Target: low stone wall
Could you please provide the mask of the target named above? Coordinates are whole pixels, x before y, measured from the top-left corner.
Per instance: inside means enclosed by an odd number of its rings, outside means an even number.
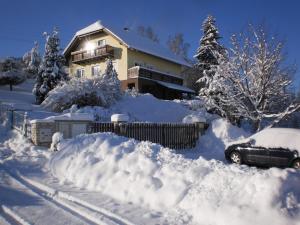
[[[31,123],[31,137],[33,144],[40,146],[43,146],[48,147],[51,145],[52,139],[53,134],[56,132],[55,125],[55,123],[51,121],[52,122],[46,122],[38,121],[40,122],[35,122]]]

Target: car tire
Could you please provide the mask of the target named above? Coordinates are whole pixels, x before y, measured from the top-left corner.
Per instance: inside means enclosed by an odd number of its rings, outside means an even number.
[[[300,159],[295,159],[292,164],[292,168],[296,169],[300,169]]]
[[[242,162],[242,158],[241,154],[237,151],[232,151],[230,154],[230,161],[233,163],[237,164],[241,164]]]

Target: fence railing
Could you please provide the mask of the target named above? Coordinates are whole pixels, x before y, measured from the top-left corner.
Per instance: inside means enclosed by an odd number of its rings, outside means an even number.
[[[96,122],[91,124],[90,129],[90,133],[103,132],[112,132],[118,135],[136,139],[142,141],[149,141],[163,145],[165,147],[176,149],[180,149],[191,148],[195,147],[201,133],[203,133],[207,127],[207,125],[203,123],[184,124],[180,123],[106,123]]]

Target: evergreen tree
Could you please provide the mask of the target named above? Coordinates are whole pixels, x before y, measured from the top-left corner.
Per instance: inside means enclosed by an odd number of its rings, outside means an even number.
[[[0,85],[9,85],[10,87],[10,91],[14,90],[13,89],[13,85],[17,85],[25,81],[26,79],[26,77],[22,68],[21,62],[19,59],[13,58],[8,58],[6,59],[5,59],[1,66],[0,77]]]
[[[39,52],[39,46],[37,42],[35,42],[34,45],[34,47],[29,51],[25,53],[23,57],[23,61],[26,67],[25,70],[27,73],[33,77],[35,77],[38,72],[39,67],[41,62],[41,58]]]
[[[121,83],[119,79],[118,80],[118,75],[114,67],[111,59],[108,59],[107,62],[107,66],[105,72],[102,76],[101,83],[105,84],[107,85],[101,85],[106,89],[105,92],[106,94],[108,99],[112,99],[112,100],[108,100],[110,103],[114,99],[118,99],[121,95]],[[110,96],[112,97],[109,97]]]
[[[204,21],[202,25],[203,36],[200,40],[200,45],[194,57],[198,60],[195,66],[198,70],[200,74],[199,75],[200,79],[196,81],[201,83],[202,88],[199,95],[208,97],[214,93],[210,93],[210,89],[209,86],[212,81],[213,83],[213,77],[218,66],[221,60],[226,59],[226,51],[224,47],[219,43],[221,37],[215,24],[216,20],[213,16],[209,15]]]
[[[39,104],[43,102],[46,97],[48,92],[57,86],[60,81],[67,79],[67,75],[64,68],[65,60],[64,56],[61,53],[60,44],[60,40],[58,35],[58,31],[55,27],[51,34],[43,33],[46,39],[45,48],[45,52],[41,64],[39,68],[38,75],[36,79],[36,83],[33,92],[36,97],[36,102]]]

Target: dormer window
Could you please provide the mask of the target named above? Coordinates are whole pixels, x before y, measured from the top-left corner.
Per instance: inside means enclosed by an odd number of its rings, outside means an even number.
[[[102,39],[98,41],[98,46],[101,47],[102,47],[106,45],[106,40],[104,39]]]

